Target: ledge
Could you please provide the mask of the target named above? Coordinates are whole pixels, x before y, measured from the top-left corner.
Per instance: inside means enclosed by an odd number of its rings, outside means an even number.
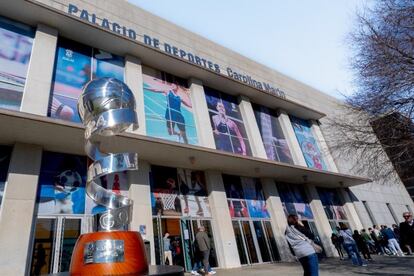
[[[348,187],[366,183],[372,181],[367,178],[313,169],[296,165],[292,165],[254,157],[247,157],[203,147],[183,144],[131,133],[126,133],[113,137],[105,137],[100,139],[103,151],[114,152],[138,152],[140,160],[145,160],[152,164],[175,167],[181,167],[196,170],[213,170],[225,173],[249,177],[272,178],[285,182],[294,183],[303,183],[303,176],[307,176],[308,182],[319,186],[332,187]],[[1,129],[0,144],[13,144],[17,142],[40,145],[46,150],[74,154],[84,155],[84,140],[83,136],[84,130],[83,125],[32,114],[0,109],[0,123]]]

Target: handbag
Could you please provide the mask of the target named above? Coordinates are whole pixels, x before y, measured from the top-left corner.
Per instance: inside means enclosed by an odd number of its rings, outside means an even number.
[[[323,252],[323,248],[317,244],[312,240],[308,238],[298,230],[292,225],[291,227],[293,232],[301,239],[308,242],[313,248],[314,249],[317,254],[318,252],[318,254]]]

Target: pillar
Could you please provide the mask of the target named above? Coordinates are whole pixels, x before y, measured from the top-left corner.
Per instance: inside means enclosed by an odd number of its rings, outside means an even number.
[[[295,134],[288,114],[284,111],[280,111],[280,114],[278,118],[283,132],[286,140],[290,149],[290,150],[294,164],[302,166],[307,167],[306,161],[305,160],[301,149]]]
[[[150,170],[150,165],[145,161],[139,160],[139,169],[136,171],[131,171],[128,173],[130,186],[129,191],[129,196],[133,201],[133,215],[132,220],[130,226],[131,231],[140,231],[140,226],[144,226],[146,230],[146,234],[141,236],[144,239],[150,241],[151,251],[151,260],[152,264],[155,264],[155,248],[153,230],[152,214],[151,195],[149,174]]]
[[[223,181],[220,172],[214,171],[206,171],[205,174],[206,175],[207,189],[209,192],[209,197],[208,195],[212,217],[212,227],[216,248],[218,262],[220,267],[227,268],[240,267],[240,261],[231,218],[229,210]]]
[[[196,128],[199,141],[199,145],[202,146],[213,149],[216,149],[214,137],[211,126],[210,118],[209,114],[203,86],[202,81],[194,78],[190,78],[189,83],[191,93],[190,94],[193,106],[193,110],[195,117]]]
[[[344,205],[343,205],[349,221],[351,229],[357,230],[359,231],[364,228],[356,209],[356,207],[348,192],[348,191],[343,188],[339,188],[338,190],[337,188],[340,197]]]
[[[324,248],[327,256],[330,257],[337,256],[337,252],[332,244],[330,239],[332,232],[332,230],[322,204],[315,186],[311,184],[305,184],[305,189],[308,198],[310,202],[310,206],[313,214],[317,230]]]
[[[58,31],[40,23],[37,28],[31,54],[23,96],[20,111],[38,115],[47,116],[54,67],[56,48],[58,37]]]
[[[264,193],[265,194],[267,207],[271,218],[271,222],[280,256],[282,261],[293,261],[294,259],[290,251],[290,249],[284,234],[287,226],[287,222],[282,203],[274,180],[265,178],[267,179],[261,179],[262,184]]]
[[[3,199],[0,220],[0,266],[2,275],[25,275],[29,274],[29,270],[28,266],[32,251],[31,245],[32,241],[31,233],[34,229],[33,223],[38,181],[42,155],[42,147],[19,143],[14,146],[9,167],[7,182]]]
[[[265,149],[258,125],[257,124],[252,106],[251,102],[248,98],[244,96],[239,96],[239,106],[243,120],[246,130],[253,156],[260,158],[267,159],[267,157]]]
[[[131,90],[134,95],[136,102],[136,111],[138,116],[138,120],[139,128],[133,132],[142,135],[146,134],[145,108],[144,103],[143,77],[142,72],[142,67],[141,62],[138,58],[128,55],[125,58],[125,82]],[[132,129],[129,130],[132,131]]]

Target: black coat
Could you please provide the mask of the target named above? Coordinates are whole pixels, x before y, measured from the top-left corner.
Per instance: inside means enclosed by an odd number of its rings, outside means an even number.
[[[413,247],[414,245],[414,223],[410,226],[407,222],[403,222],[399,224],[400,234],[400,241],[402,245],[409,245]]]

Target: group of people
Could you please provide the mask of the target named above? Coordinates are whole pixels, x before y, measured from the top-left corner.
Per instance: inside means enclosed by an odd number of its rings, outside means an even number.
[[[395,224],[390,228],[385,225],[375,225],[367,230],[363,229],[361,231],[355,230],[352,232],[346,225],[342,223],[331,236],[331,240],[338,252],[341,259],[345,258],[345,252],[354,265],[367,266],[367,263],[362,258],[360,254],[361,252],[365,260],[372,260],[371,254],[386,255],[405,256],[403,250],[409,255],[413,255],[414,245],[414,224],[413,215],[408,211],[403,214],[404,221],[398,226]],[[285,233],[286,238],[294,254],[303,267],[305,276],[315,276],[319,275],[318,266],[318,246],[313,242],[314,238],[312,234],[303,226],[296,215],[288,215],[288,226]]]
[[[360,252],[366,260],[372,260],[371,254],[400,256],[401,257],[405,256],[404,251],[405,251],[407,255],[412,255],[414,247],[414,227],[412,214],[408,212],[403,213],[404,222],[401,222],[399,226],[395,224],[393,224],[391,229],[385,225],[380,225],[382,226],[375,225],[367,230],[363,229],[360,231],[354,230],[352,237],[353,241],[351,240],[356,246],[357,251],[356,254],[358,258]],[[342,229],[338,227],[336,233],[332,234],[331,239],[333,244],[337,250],[341,259],[344,259],[344,249],[350,259],[353,255],[353,252],[348,250],[345,237],[341,232]]]

